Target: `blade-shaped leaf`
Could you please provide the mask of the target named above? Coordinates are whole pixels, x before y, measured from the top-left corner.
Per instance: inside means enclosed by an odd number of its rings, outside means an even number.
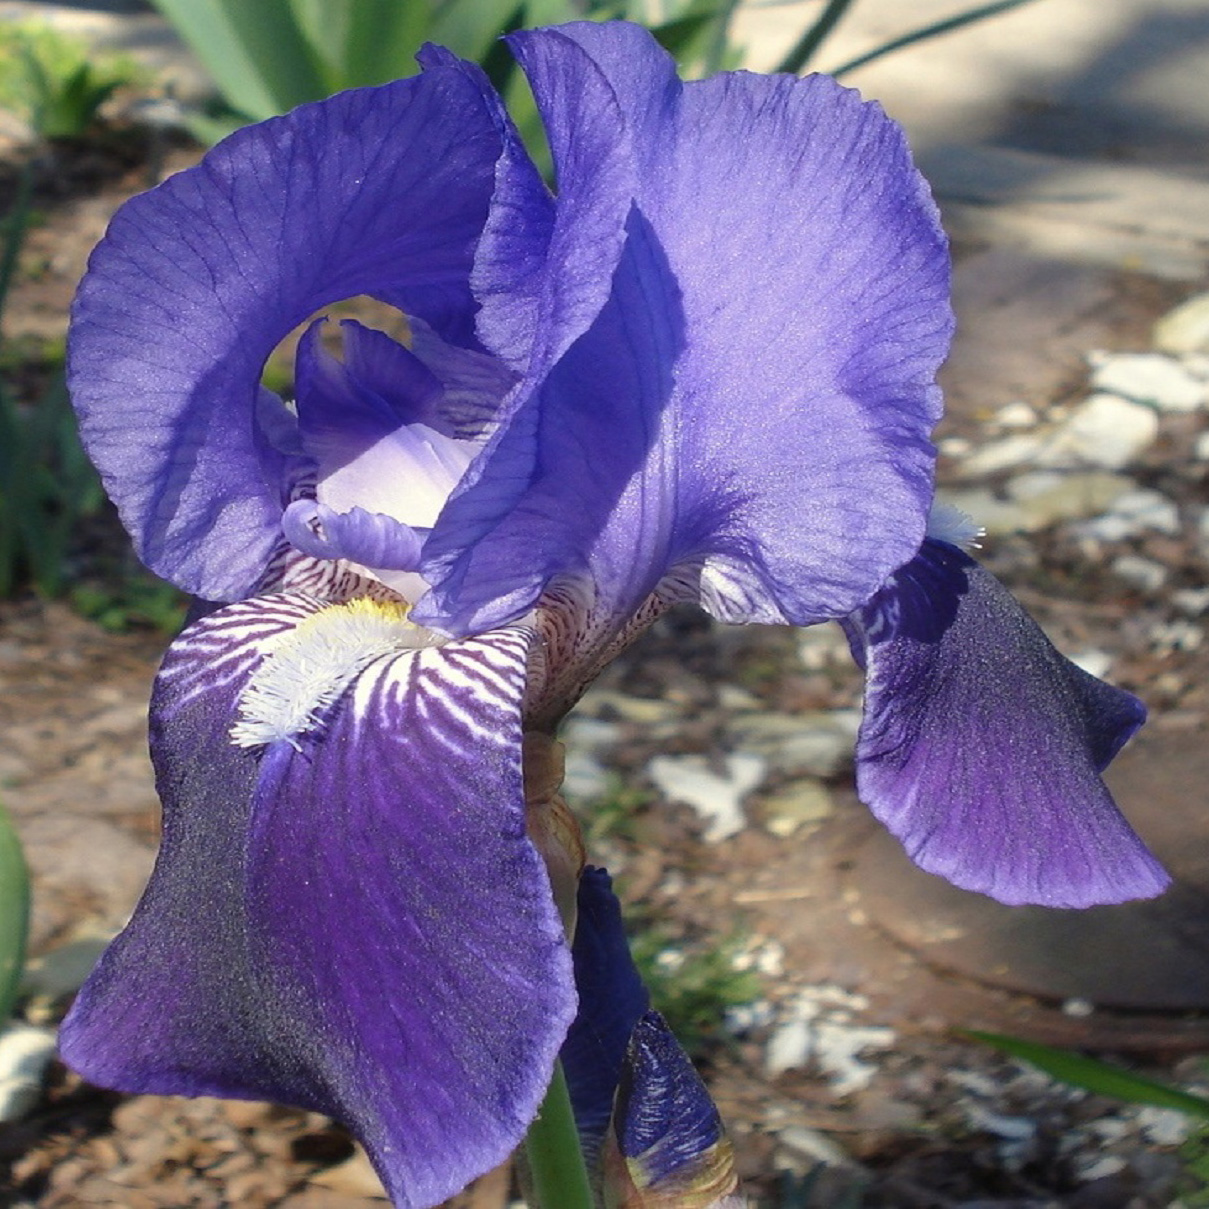
[[[971,1038],[1009,1055],[1029,1062],[1060,1082],[1101,1095],[1129,1102],[1171,1109],[1202,1118],[1209,1118],[1209,1100],[1133,1073],[1127,1070],[1083,1055],[998,1033],[977,1031],[962,1031],[961,1035]]]
[[[155,0],[156,4],[209,70],[228,105],[256,121],[279,114],[307,101],[322,98],[329,92],[322,70],[295,17],[289,0]]]
[[[415,55],[420,46],[431,37],[434,9],[433,0],[290,0],[299,27],[324,69],[330,91],[383,83],[414,74],[417,70]]]
[[[6,811],[0,805],[0,1028],[8,1019],[14,1006],[23,969],[29,917],[29,880],[20,840]]]

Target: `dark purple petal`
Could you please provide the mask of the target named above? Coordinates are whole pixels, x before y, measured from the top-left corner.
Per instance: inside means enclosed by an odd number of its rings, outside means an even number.
[[[295,326],[332,301],[367,293],[421,317],[449,340],[470,341],[475,306],[467,286],[474,250],[487,213],[501,137],[480,89],[459,69],[440,66],[392,85],[349,92],[236,133],[202,162],[121,208],[95,253],[74,305],[68,370],[85,442],[146,563],[183,588],[215,600],[246,595],[261,575],[278,535],[280,489],[261,459],[252,419],[261,369],[271,349]]]
[[[464,631],[514,615],[538,595],[554,565],[586,567],[621,616],[675,563],[698,568],[698,597],[713,613],[729,620],[810,622],[851,612],[919,548],[931,499],[932,449],[927,436],[941,409],[934,378],[951,333],[947,252],[934,207],[910,160],[901,131],[883,113],[827,78],[768,78],[738,73],[681,86],[668,56],[637,26],[585,24],[515,35],[512,42],[546,111],[552,140],[574,165],[577,128],[561,101],[603,73],[623,110],[617,149],[630,158],[635,204],[610,298],[593,325],[559,361],[463,484],[433,536],[426,573],[438,589],[426,606],[428,622]],[[560,170],[558,206],[580,178]]]
[[[1139,700],[1090,676],[1062,656],[1000,583],[956,547],[929,539],[919,555],[846,624],[856,652],[867,666],[865,712],[858,741],[857,776],[859,794],[923,869],[1006,903],[1083,907],[1157,895],[1170,880],[1117,809],[1099,774],[1144,720],[1145,710]]]
[[[335,608],[285,594],[228,607],[183,634],[169,654],[153,703],[153,749],[165,812],[165,836],[155,875],[133,919],[84,986],[62,1032],[64,1058],[88,1078],[126,1091],[267,1098],[305,1106],[340,1117],[363,1140],[397,1206],[434,1205],[507,1156],[536,1112],[575,1006],[570,960],[543,864],[525,835],[520,713],[531,634],[521,630],[374,658],[330,622]],[[294,734],[261,748],[233,746],[229,734],[240,697],[262,650],[272,650],[259,673],[319,628],[362,672]],[[381,627],[406,624],[383,613]]]
[[[606,870],[587,866],[581,876],[577,899],[577,920],[572,950],[579,1009],[560,1054],[582,1143],[590,1158],[595,1156],[612,1114],[614,1096],[633,1029],[649,1007],[649,998],[631,956],[622,921],[621,908]]]

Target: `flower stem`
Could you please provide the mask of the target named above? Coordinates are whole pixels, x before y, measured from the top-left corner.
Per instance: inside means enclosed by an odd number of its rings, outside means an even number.
[[[525,1144],[532,1179],[535,1203],[532,1209],[592,1209],[593,1202],[567,1086],[561,1063],[556,1063],[552,1080],[538,1115],[530,1127]]]

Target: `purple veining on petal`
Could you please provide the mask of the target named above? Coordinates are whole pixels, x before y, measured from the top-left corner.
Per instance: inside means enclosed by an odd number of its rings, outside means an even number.
[[[472,258],[487,215],[501,143],[495,117],[463,70],[434,66],[424,74],[386,86],[352,91],[236,133],[201,162],[122,207],[95,252],[74,304],[69,349],[69,380],[84,440],[146,563],[184,588],[213,600],[246,594],[261,577],[278,535],[281,487],[267,475],[251,418],[263,363],[278,341],[318,309],[342,298],[367,293],[427,321],[445,338],[470,344],[475,306],[467,287]]]
[[[516,616],[535,601],[555,570],[589,571],[622,618],[676,564],[697,567],[701,602],[727,620],[811,622],[851,612],[919,547],[930,501],[933,451],[927,436],[941,405],[933,377],[951,334],[947,252],[934,208],[896,127],[878,109],[822,77],[800,80],[734,74],[681,86],[667,55],[639,28],[585,24],[516,35],[512,40],[564,157],[555,209],[574,204],[599,159],[626,158],[633,204],[609,299],[584,334],[518,396],[507,425],[460,484],[425,553],[425,575],[435,588],[425,606],[427,623],[463,633]],[[604,75],[621,111],[610,138],[582,147],[562,99]],[[603,413],[586,399],[602,400],[612,437],[602,442]],[[560,271],[554,250],[546,273]]]
[[[1143,705],[1131,695],[1096,680],[1063,657],[996,579],[957,548],[929,539],[917,558],[895,576],[846,626],[867,674],[865,709],[857,751],[858,791],[923,869],[1007,903],[1080,907],[1160,894],[1170,880],[1121,815],[1098,775],[1146,717]]]
[[[324,603],[283,594],[227,607],[196,624],[171,649],[152,701],[153,753],[165,809],[165,834],[154,877],[132,920],[82,989],[62,1031],[63,1053],[76,1069],[104,1085],[134,1092],[267,1098],[323,1111],[345,1121],[364,1142],[396,1205],[415,1208],[440,1202],[511,1153],[538,1107],[575,1006],[570,960],[542,861],[525,835],[520,710],[530,633],[520,630],[376,658],[327,709],[318,730],[259,749],[229,742],[239,699],[266,651],[328,621]]]

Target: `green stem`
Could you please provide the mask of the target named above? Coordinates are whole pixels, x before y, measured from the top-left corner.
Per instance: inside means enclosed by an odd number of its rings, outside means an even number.
[[[556,1062],[553,1078],[538,1115],[530,1127],[525,1144],[534,1189],[535,1209],[593,1209],[593,1201],[571,1105],[568,1088],[561,1064]]]

